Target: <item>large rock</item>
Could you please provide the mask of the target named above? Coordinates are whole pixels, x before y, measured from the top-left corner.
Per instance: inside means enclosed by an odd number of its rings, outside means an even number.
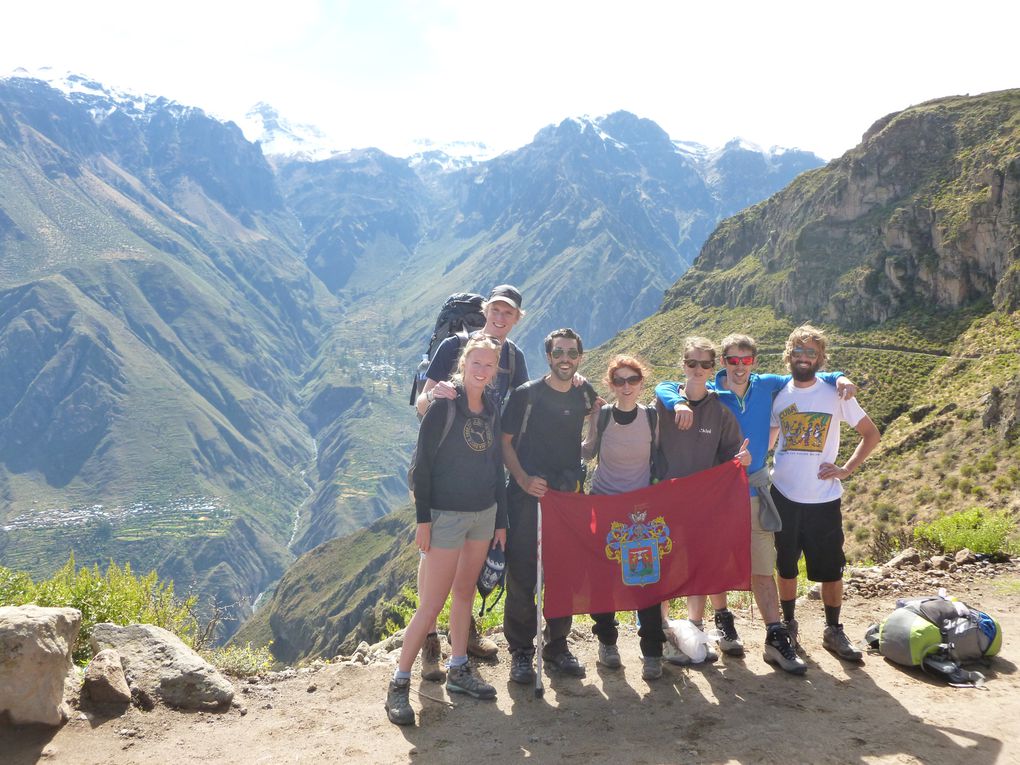
[[[104,622],[95,626],[90,641],[93,651],[113,648],[119,653],[127,680],[133,691],[144,697],[159,699],[168,706],[185,709],[199,709],[229,706],[234,693],[231,683],[217,670],[170,632],[156,626],[135,624],[122,627]]]
[[[56,726],[68,720],[69,710],[64,701],[65,681],[72,667],[72,649],[80,628],[81,612],[71,608],[46,608],[30,605],[0,608],[0,713],[6,712],[14,724],[39,723]]]
[[[132,697],[125,675],[119,653],[113,649],[104,649],[95,655],[85,671],[83,687],[83,694],[94,702],[104,704],[129,704]]]

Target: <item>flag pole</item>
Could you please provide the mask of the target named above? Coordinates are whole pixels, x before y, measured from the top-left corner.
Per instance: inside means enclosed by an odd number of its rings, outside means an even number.
[[[536,502],[537,511],[536,515],[537,521],[536,551],[537,565],[535,594],[536,610],[536,643],[537,647],[536,660],[536,674],[534,694],[536,698],[541,698],[545,692],[542,680],[543,658],[542,601],[543,579],[542,554],[542,514],[541,501]]]

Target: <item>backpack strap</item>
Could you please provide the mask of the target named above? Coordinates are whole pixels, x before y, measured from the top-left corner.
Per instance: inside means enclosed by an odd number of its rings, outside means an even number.
[[[456,412],[456,400],[447,399],[448,402],[445,421],[441,436],[436,445],[436,452],[441,447],[452,428]]]
[[[608,424],[612,409],[612,405],[606,404],[601,407],[597,421],[595,450],[594,453],[597,458],[600,455],[601,443],[604,432]]]

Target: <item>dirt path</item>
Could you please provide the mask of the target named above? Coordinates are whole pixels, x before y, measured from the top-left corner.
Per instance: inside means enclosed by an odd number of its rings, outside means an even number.
[[[276,763],[347,762],[505,763],[523,761],[570,763],[965,763],[972,765],[1020,762],[1020,567],[1015,564],[993,578],[945,582],[962,600],[1000,616],[1005,635],[1003,654],[992,662],[986,690],[956,689],[869,655],[862,666],[845,665],[821,648],[821,605],[815,601],[800,606],[798,616],[810,671],[802,679],[774,670],[761,660],[762,624],[739,612],[737,622],[748,648],[747,657],[696,669],[667,668],[661,681],[641,681],[636,633],[625,627],[620,642],[625,668],[613,671],[596,668],[594,640],[581,635],[573,647],[589,670],[587,679],[547,677],[544,698],[536,699],[532,689],[509,683],[505,650],[498,664],[481,667],[481,673],[498,687],[496,703],[454,697],[452,708],[441,685],[413,680],[412,704],[420,713],[417,727],[399,728],[387,722],[382,704],[392,665],[330,666],[273,683],[238,683],[241,707],[221,714],[134,710],[113,719],[75,717],[59,731],[0,728],[0,761],[5,765],[36,763]],[[868,624],[891,611],[890,599],[852,597],[843,611],[849,635],[859,641]],[[911,587],[903,596],[926,595],[931,590]]]

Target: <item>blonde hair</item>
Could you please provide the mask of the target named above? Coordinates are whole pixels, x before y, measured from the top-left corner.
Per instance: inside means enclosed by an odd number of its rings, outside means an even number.
[[[713,342],[705,337],[697,336],[690,336],[685,339],[683,350],[683,359],[686,359],[689,352],[695,350],[710,352],[713,361],[716,359],[717,351]]]
[[[757,356],[757,348],[756,341],[749,336],[744,334],[734,333],[723,338],[720,344],[721,354],[726,355],[729,349],[734,347],[739,348],[746,348],[751,351],[752,356]]]
[[[826,355],[827,339],[823,331],[809,324],[804,324],[794,329],[791,333],[786,342],[784,354],[784,362],[789,366],[792,362],[792,352],[795,347],[801,346],[804,342],[812,341],[818,346],[819,354],[819,368],[823,365],[827,357]]]
[[[479,350],[491,350],[496,354],[497,370],[487,385],[488,388],[494,384],[499,371],[498,367],[501,351],[501,345],[493,339],[485,336],[471,336],[462,348],[458,359],[456,372],[452,375],[451,380],[459,383],[463,382],[464,371],[468,355],[474,351]]]
[[[482,311],[484,315],[488,318],[488,309],[490,305],[494,302],[506,302],[502,300],[492,301],[494,300],[485,300],[482,304]],[[518,321],[525,316],[525,310],[521,308],[516,308],[518,315]],[[510,306],[507,303],[508,307],[514,308]]]

